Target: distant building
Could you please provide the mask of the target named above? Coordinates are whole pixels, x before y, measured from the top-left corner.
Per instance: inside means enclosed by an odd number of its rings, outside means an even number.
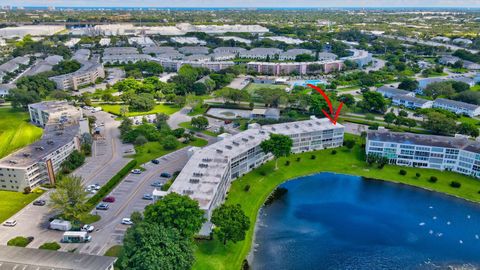
[[[44,128],[44,132],[41,139],[1,159],[0,160],[0,189],[15,191],[23,191],[25,187],[34,188],[42,183],[47,182],[54,184],[56,180],[56,173],[60,168],[60,166],[73,151],[80,149],[79,135],[89,131],[87,130],[82,130],[80,123],[83,119],[82,111],[70,105],[64,101],[51,101],[49,102],[42,102],[29,105],[30,118],[33,123]]]
[[[208,47],[198,46],[186,46],[178,48],[178,51],[184,54],[207,54],[209,53],[209,49]]]
[[[246,51],[240,52],[239,55],[240,58],[261,59],[267,59],[269,56],[271,60],[272,59],[273,59],[282,52],[282,50],[275,48],[256,48]]]
[[[247,50],[241,47],[218,47],[212,50],[214,51],[212,52],[217,53],[229,53],[238,54],[247,51]]]
[[[137,48],[133,47],[108,47],[104,49],[104,55],[113,54],[117,55],[120,54],[134,54],[139,53]]]
[[[329,73],[343,69],[343,61],[329,61],[307,62],[287,62],[283,63],[269,62],[251,62],[247,63],[247,69],[254,71],[260,74],[277,76],[282,75],[296,74],[300,75],[320,73]]]
[[[433,107],[435,108],[439,108],[454,112],[455,113],[460,115],[463,114],[473,117],[479,115],[480,115],[480,106],[463,102],[446,99],[442,98],[437,98],[433,103]]]
[[[14,84],[0,84],[0,98],[2,99],[6,97],[7,96],[8,96],[10,90],[16,87],[16,85]]]
[[[263,37],[266,39],[270,39],[270,40],[282,42],[291,45],[298,45],[305,42],[306,41],[300,40],[302,39],[297,39],[289,37],[281,36],[269,36],[267,37]]]
[[[80,62],[82,65],[80,69],[74,72],[57,76],[51,77],[49,79],[55,82],[57,89],[61,89],[64,90],[68,89],[77,90],[81,87],[87,85],[95,83],[98,78],[105,78],[105,73],[103,65],[95,62],[89,61]]]
[[[0,263],[1,269],[19,269],[28,270],[32,269],[41,270],[108,270],[114,270],[114,264],[117,258],[104,256],[90,255],[79,253],[55,251],[32,248],[27,248],[8,246],[0,246]]]
[[[381,87],[380,87],[376,90],[377,92],[382,94],[384,97],[388,98],[392,98],[395,96],[400,95],[404,95],[414,97],[416,93],[408,91],[387,86],[383,86]]]
[[[152,57],[151,56],[147,54],[142,54],[137,53],[133,54],[108,54],[103,56],[102,59],[103,63],[108,64],[120,64],[135,63],[141,61],[151,61]]]
[[[157,55],[164,54],[173,54],[178,53],[178,52],[175,48],[167,46],[150,46],[142,49],[142,52],[145,54],[153,54]]]
[[[372,62],[372,56],[369,52],[364,50],[350,49],[350,50],[353,54],[350,56],[340,58],[343,60],[347,60],[351,61],[355,63],[361,68],[366,65]]]
[[[193,67],[201,67],[206,68],[213,71],[218,71],[235,65],[235,63],[230,61],[200,61],[202,62],[196,61],[174,60],[160,59],[160,63],[165,69],[174,71],[178,71],[182,66],[187,64]]]
[[[231,60],[236,58],[236,54],[232,52],[217,52],[209,55],[213,61],[222,61]]]
[[[463,138],[403,133],[385,131],[369,131],[367,137],[366,148],[366,154],[386,157],[391,164],[420,168],[427,168],[441,170],[452,171],[475,177],[480,178],[480,165],[477,163],[480,158],[480,143]]]
[[[472,40],[463,38],[455,38],[457,39],[453,39],[452,42],[456,44],[469,45],[470,45],[474,42]]]
[[[172,37],[170,40],[175,43],[184,44],[191,44],[206,45],[206,42],[197,38],[198,37]]]
[[[446,43],[451,41],[451,39],[447,37],[442,36],[439,36],[432,38],[432,40],[438,42],[442,42]]]
[[[219,36],[218,38],[223,40],[226,41],[231,40],[235,42],[243,43],[247,45],[249,45],[251,44],[251,40],[246,39],[238,37],[232,36]]]
[[[316,55],[310,50],[304,49],[292,49],[285,52],[281,52],[279,55],[279,60],[295,60],[298,55],[306,54],[312,56],[312,57]]]
[[[433,101],[423,99],[419,98],[409,95],[396,95],[392,97],[392,102],[394,105],[401,106],[412,109],[415,109],[420,108],[418,109],[427,108],[431,108],[433,104]]]

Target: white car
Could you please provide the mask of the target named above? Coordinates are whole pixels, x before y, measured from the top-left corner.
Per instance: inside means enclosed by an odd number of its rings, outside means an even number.
[[[87,224],[86,224],[80,229],[83,231],[89,232],[89,233],[93,232],[95,228],[94,227],[94,226]]]
[[[133,221],[129,218],[123,218],[121,222],[121,224],[128,225],[133,225]]]
[[[141,174],[141,170],[139,169],[134,169],[133,171],[132,169],[132,174]]]
[[[16,226],[17,223],[16,220],[8,220],[4,222],[3,225],[6,226],[12,227]]]

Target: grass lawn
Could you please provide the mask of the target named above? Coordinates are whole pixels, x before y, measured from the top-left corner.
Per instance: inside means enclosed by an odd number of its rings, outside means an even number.
[[[337,154],[333,155],[331,149],[295,155],[278,160],[279,169],[274,172],[274,161],[269,162],[239,179],[234,181],[229,191],[226,203],[231,204],[240,204],[251,221],[251,225],[245,240],[235,244],[229,243],[225,246],[217,240],[207,241],[197,241],[195,250],[196,262],[193,269],[215,269],[219,270],[228,269],[240,269],[243,261],[250,251],[252,244],[253,231],[258,212],[269,195],[277,186],[288,180],[307,175],[322,172],[334,172],[373,178],[420,187],[464,198],[476,202],[480,202],[480,181],[470,177],[451,172],[443,172],[434,170],[403,167],[388,165],[381,169],[374,166],[369,167],[364,161],[364,151],[358,143],[351,152],[345,148],[336,148]],[[452,180],[462,183],[460,188],[453,188],[449,185]],[[427,181],[432,176],[436,176],[438,180],[435,184]],[[405,176],[399,174],[400,168],[408,172]],[[244,191],[245,185],[251,185],[248,192]],[[285,166],[285,160],[290,160],[290,166]],[[414,176],[418,171],[421,175],[418,179]],[[316,159],[311,159],[311,155],[316,155]],[[298,157],[302,158],[299,162],[295,161]],[[345,137],[352,137],[351,134]],[[353,137],[358,140],[358,137]]]
[[[456,121],[459,121],[463,123],[468,123],[476,125],[480,124],[480,121],[478,119],[464,116],[462,116]]]
[[[339,92],[350,91],[355,90],[359,90],[360,88],[360,86],[349,86],[345,87],[339,87],[336,89],[335,90]]]
[[[480,84],[477,84],[475,85],[469,89],[472,91],[480,91]]]
[[[161,104],[157,104],[152,110],[145,112],[133,112],[131,111],[127,113],[127,117],[145,115],[160,113],[164,113],[168,115],[170,115],[180,110],[181,108],[176,106],[170,105]],[[120,110],[123,105],[117,104],[97,104],[94,106],[101,107],[105,111],[110,113],[113,114],[120,116]]]
[[[32,143],[39,139],[44,130],[29,123],[29,116],[28,112],[18,111],[7,108],[0,108],[0,158],[5,156],[16,150]]]
[[[253,94],[256,90],[269,88],[276,89],[284,90],[289,86],[285,85],[267,84],[251,83],[244,88],[249,94]]]
[[[192,126],[190,123],[191,122],[183,122],[179,124],[179,126],[186,129],[191,130],[195,132],[200,132],[205,134],[211,136],[215,137],[219,135],[211,131],[207,130],[201,130]]]
[[[196,140],[191,142],[188,144],[179,143],[178,148],[171,150],[164,150],[163,145],[158,142],[148,142],[144,145],[135,147],[136,153],[128,156],[136,160],[137,160],[137,167],[152,160],[160,157],[177,150],[187,146],[195,146],[202,147],[207,145],[207,141],[200,138],[196,138]]]
[[[40,196],[44,191],[36,188],[32,193],[28,194],[24,194],[21,192],[4,191],[0,191],[0,223],[2,223],[20,210]]]
[[[119,256],[121,251],[123,247],[122,245],[116,245],[111,247],[105,252],[104,256],[117,257]]]

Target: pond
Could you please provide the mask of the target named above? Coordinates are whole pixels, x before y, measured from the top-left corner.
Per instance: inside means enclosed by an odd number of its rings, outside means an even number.
[[[253,268],[257,270],[270,269],[444,269],[449,266],[463,266],[467,269],[478,269],[480,265],[480,205],[444,195],[403,185],[351,176],[327,173],[322,173],[293,180],[280,185],[288,190],[287,194],[261,210],[258,218],[254,251]]]

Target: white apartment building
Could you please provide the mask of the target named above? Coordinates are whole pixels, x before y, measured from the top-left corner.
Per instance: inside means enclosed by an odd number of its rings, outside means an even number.
[[[172,70],[177,71],[184,65],[189,65],[193,67],[203,67],[213,71],[218,71],[235,65],[235,63],[231,61],[196,61],[176,60],[160,59],[160,62],[163,67],[168,70]]]
[[[392,103],[397,106],[403,106],[407,108],[413,109],[422,108],[431,108],[433,104],[433,101],[419,98],[407,95],[397,95],[392,97]]]
[[[57,89],[61,89],[64,90],[68,89],[77,90],[81,87],[86,85],[93,84],[99,78],[105,78],[105,73],[103,65],[95,62],[89,61],[81,61],[82,67],[78,70],[72,73],[51,77],[49,79],[55,82]]]
[[[415,93],[413,92],[408,91],[392,87],[386,86],[380,86],[376,91],[376,92],[381,93],[384,97],[389,98],[393,98],[394,96],[403,95],[408,96],[415,97]]]
[[[351,56],[340,58],[343,60],[349,60],[356,63],[360,68],[366,65],[372,61],[372,54],[367,51],[364,50],[350,49],[350,52],[351,50],[353,54]]]
[[[310,50],[306,49],[292,49],[285,52],[280,53],[278,59],[281,60],[295,60],[297,56],[303,54],[307,54],[312,56],[316,55]]]
[[[385,130],[383,131],[369,131],[367,137],[366,150],[366,154],[377,155],[386,157],[391,164],[413,167],[426,168],[452,171],[480,178],[480,143],[466,138],[462,138],[404,133],[390,132]]]
[[[141,61],[150,61],[154,58],[147,54],[143,54],[135,53],[133,54],[105,54],[102,58],[103,63],[106,64],[118,64],[135,63]]]
[[[217,53],[231,53],[236,54],[247,51],[247,50],[241,47],[218,47],[212,50],[214,51],[212,52]]]
[[[310,120],[262,126],[255,124],[250,125],[248,130],[231,136],[224,136],[218,142],[194,151],[189,160],[168,191],[180,194],[187,195],[199,202],[200,207],[205,213],[206,218],[210,219],[213,210],[223,202],[232,181],[258,167],[274,157],[270,154],[265,154],[260,147],[261,142],[269,138],[270,134],[282,134],[291,137],[293,141],[292,152],[298,153],[329,148],[338,147],[343,144],[344,128],[341,124],[334,125],[327,119],[318,119],[312,116]],[[161,192],[154,191],[154,196],[158,197],[165,195]]]
[[[249,50],[240,52],[239,55],[240,58],[261,59],[265,59],[268,57],[271,59],[273,59],[283,51],[281,49],[273,48],[256,48]]]
[[[89,131],[81,129],[80,121],[82,121],[82,111],[64,102],[58,101],[44,102],[29,105],[29,110],[32,122],[44,128],[44,132],[40,140],[17,151],[1,159],[0,160],[0,189],[4,190],[19,191],[23,191],[27,187],[33,188],[45,182],[55,183],[55,174],[60,168],[60,166],[73,151],[80,148],[80,144],[78,135]]]
[[[277,76],[282,75],[288,75],[294,73],[301,75],[317,73],[330,73],[336,71],[342,70],[343,66],[343,61],[337,60],[331,61],[304,62],[287,62],[283,63],[273,62],[251,62],[247,63],[247,69],[256,72],[260,74]]]
[[[463,102],[457,101],[441,98],[437,98],[433,103],[433,108],[439,108],[451,111],[457,114],[464,114],[469,116],[472,117],[479,115],[480,115],[480,106]]]

